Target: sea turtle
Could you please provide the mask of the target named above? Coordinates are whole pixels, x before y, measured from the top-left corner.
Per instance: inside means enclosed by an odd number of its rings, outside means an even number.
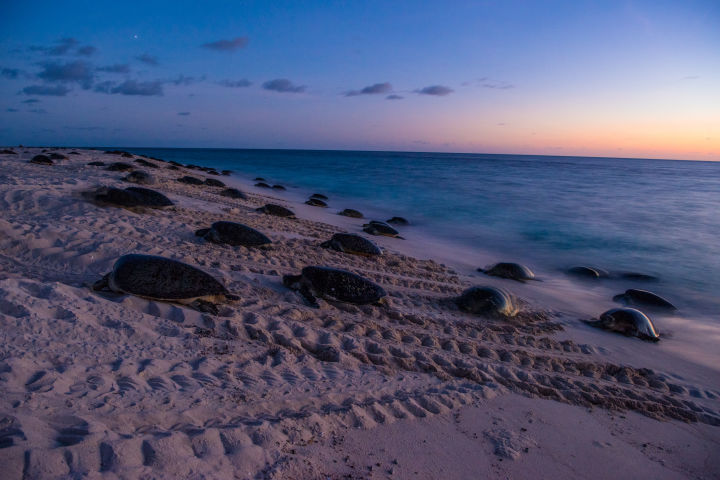
[[[272,189],[284,191],[287,190],[285,189],[287,188],[282,185],[278,184],[274,184],[272,187]]]
[[[387,220],[387,223],[401,226],[405,226],[409,225],[409,221],[403,217],[395,216]]]
[[[337,233],[329,240],[319,245],[324,248],[329,248],[340,252],[366,256],[372,256],[379,255],[382,253],[379,247],[369,240],[357,234]]]
[[[133,183],[141,184],[146,185],[151,185],[155,183],[155,178],[147,172],[137,170],[128,174],[123,180]]]
[[[231,175],[232,171],[230,170],[222,170],[221,173],[223,176],[227,176]]]
[[[673,304],[659,296],[649,291],[637,289],[627,289],[624,294],[620,294],[613,297],[613,300],[628,305],[636,305],[673,310],[677,309]]]
[[[277,216],[279,217],[294,218],[295,214],[290,210],[282,206],[275,204],[267,204],[263,206],[256,209],[256,211],[271,215]]]
[[[659,280],[658,277],[652,275],[635,272],[623,272],[618,275],[623,279],[641,281],[654,282]]]
[[[89,166],[104,166],[106,165],[105,162],[99,161],[93,161],[86,164]]]
[[[315,193],[311,195],[310,198],[314,198],[326,201],[328,200],[328,197],[326,195],[318,193]]]
[[[178,182],[187,184],[192,185],[203,185],[204,181],[200,179],[195,177],[189,176],[185,176],[183,177],[182,177],[177,180]]]
[[[225,187],[226,185],[222,182],[220,180],[208,178],[204,181],[205,185],[216,187]]]
[[[258,177],[254,178],[254,181],[261,182],[266,182],[267,180],[265,178],[261,177]]]
[[[130,294],[148,299],[190,304],[203,311],[217,313],[216,303],[235,299],[220,282],[207,273],[193,266],[175,260],[157,256],[138,254],[129,254],[121,257],[116,261],[111,272],[94,284],[92,288],[97,291],[107,290],[118,293]]]
[[[457,305],[462,311],[475,314],[495,314],[505,316],[512,316],[516,314],[518,310],[516,303],[512,295],[501,289],[488,286],[473,286],[464,291],[455,301]]]
[[[367,224],[363,225],[363,231],[370,234],[374,235],[378,235],[392,237],[401,238],[398,231],[383,222],[376,221],[372,221]]]
[[[522,282],[536,279],[534,274],[528,267],[516,263],[500,262],[487,269],[478,268],[477,271],[484,273],[487,275],[510,279]]]
[[[254,185],[254,186],[260,188],[270,188],[272,187],[268,184],[264,182],[259,182]]]
[[[143,166],[151,168],[159,168],[159,166],[158,165],[154,163],[141,158],[135,159],[135,163],[137,163]]]
[[[4,150],[0,150],[0,154],[16,155],[17,153],[14,151],[10,149],[2,149]]]
[[[68,157],[62,154],[55,152],[53,152],[48,155],[51,160],[64,160],[68,159]]]
[[[55,163],[49,157],[45,155],[39,154],[40,155],[36,155],[28,162],[30,163],[42,165],[52,165]]]
[[[172,170],[180,170],[180,167],[173,165],[169,165],[165,168],[167,169]]]
[[[315,296],[320,296],[327,299],[343,302],[364,305],[378,302],[386,293],[383,288],[369,280],[354,273],[347,271],[329,267],[317,266],[309,266],[302,269],[301,275],[284,275],[283,284],[287,287],[298,291],[312,307],[319,308]]]
[[[602,269],[596,267],[584,266],[576,266],[571,268],[566,272],[570,275],[581,278],[596,279],[608,277],[608,272]]]
[[[134,169],[133,165],[127,163],[121,162],[114,162],[107,167],[107,170],[112,171],[130,171]]]
[[[227,188],[219,193],[219,195],[231,198],[238,199],[245,199],[247,198],[245,194],[239,190],[235,188]]]
[[[660,338],[656,331],[652,322],[643,312],[633,308],[615,308],[605,312],[600,316],[599,320],[585,321],[588,325],[595,327],[617,332],[630,336],[636,336],[644,340],[659,341]]]
[[[363,218],[363,214],[360,212],[356,210],[352,209],[344,209],[344,210],[338,213],[338,215],[347,216],[347,217],[356,218]]]
[[[311,206],[327,208],[328,204],[323,201],[319,199],[315,198],[310,198],[304,203]]]
[[[88,194],[89,198],[102,204],[109,204],[122,207],[145,207],[158,208],[174,205],[165,195],[150,189],[139,187],[129,187],[125,189],[121,189],[112,187],[102,187]]]
[[[211,228],[200,229],[195,232],[196,236],[201,236],[206,240],[215,243],[236,246],[258,246],[270,244],[271,240],[267,236],[256,230],[243,224],[226,221],[219,221],[212,224]]]

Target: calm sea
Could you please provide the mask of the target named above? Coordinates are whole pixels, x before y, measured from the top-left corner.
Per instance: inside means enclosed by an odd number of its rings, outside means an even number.
[[[560,271],[577,264],[594,265],[613,271],[636,271],[658,276],[660,280],[652,289],[711,314],[720,313],[720,163],[690,161],[509,155],[335,151],[124,148],[135,153],[181,162],[232,170],[242,177],[262,176],[272,182],[285,184],[305,196],[316,191],[344,201],[336,207],[353,207],[383,219],[396,215],[407,217],[417,229],[423,229],[447,241],[506,253],[506,259],[520,259],[533,266]]]

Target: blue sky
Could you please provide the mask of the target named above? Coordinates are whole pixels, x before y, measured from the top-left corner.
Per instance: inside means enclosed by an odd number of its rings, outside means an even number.
[[[720,1],[549,1],[421,2],[417,1],[257,2],[52,2],[22,1],[0,6],[0,143],[141,146],[368,149],[596,155],[720,159]]]

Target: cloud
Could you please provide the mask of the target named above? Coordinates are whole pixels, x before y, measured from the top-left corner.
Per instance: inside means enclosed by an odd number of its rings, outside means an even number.
[[[44,85],[32,85],[22,89],[22,93],[29,95],[56,96],[64,96],[71,91],[69,89],[63,85],[52,86]]]
[[[18,69],[7,68],[3,68],[1,69],[0,70],[0,76],[2,76],[6,78],[13,79],[17,78],[20,74],[22,72]]]
[[[82,47],[78,48],[76,54],[80,56],[90,56],[97,52],[97,48],[93,46],[89,45],[87,45]]]
[[[28,112],[39,114],[47,114],[48,112],[44,109],[32,109]]]
[[[38,103],[41,101],[37,99],[28,99],[21,102],[22,103],[27,104],[31,104]]]
[[[264,82],[262,88],[266,90],[279,92],[284,93],[301,93],[306,90],[306,86],[298,86],[294,85],[290,80],[286,79],[276,79]]]
[[[84,88],[90,88],[94,79],[93,68],[89,63],[82,61],[75,61],[66,63],[47,63],[43,65],[43,70],[36,76],[39,78],[48,82],[77,82]]]
[[[171,80],[167,83],[171,83],[175,85],[184,85],[184,86],[188,85],[204,80],[205,76],[198,78],[192,77],[188,77],[184,75],[180,75],[174,79]]]
[[[243,48],[247,45],[248,41],[247,37],[238,37],[228,40],[220,40],[213,42],[202,44],[201,47],[212,50],[224,52],[231,52]]]
[[[114,94],[141,96],[163,96],[163,81],[155,81],[139,82],[135,80],[128,80],[115,86],[109,87],[107,93]]]
[[[445,86],[439,85],[434,85],[432,86],[428,86],[418,90],[416,90],[416,93],[425,95],[440,96],[444,96],[448,95],[454,91],[450,88]]]
[[[17,112],[20,110],[13,108],[7,108],[6,111],[8,112],[15,113],[13,112]]]
[[[387,100],[400,100],[404,98],[404,97],[395,94],[391,94],[386,97]]]
[[[159,59],[155,56],[151,55],[147,53],[142,54],[135,57],[139,61],[148,65],[155,66],[159,65]]]
[[[113,64],[115,65],[110,65],[102,67],[98,67],[97,70],[98,71],[110,73],[130,73],[130,66],[127,64]]]
[[[503,90],[515,88],[516,87],[512,84],[508,82],[501,81],[499,82],[492,81],[490,82],[482,83],[482,87],[484,88],[497,89],[501,89]]]
[[[178,115],[181,116],[187,116],[191,115],[191,112],[178,112]]]
[[[388,93],[392,91],[392,85],[387,82],[383,83],[378,83],[373,85],[367,86],[360,90],[350,91],[346,92],[345,96],[353,96],[375,94],[383,94]]]
[[[232,88],[239,88],[248,87],[252,85],[252,84],[253,83],[246,79],[242,79],[238,80],[224,80],[219,82],[219,85]]]
[[[55,56],[66,55],[71,50],[77,46],[79,42],[74,38],[64,38],[57,41],[56,45],[48,47],[46,46],[33,46],[29,47],[29,51],[34,51],[41,52],[46,55]]]

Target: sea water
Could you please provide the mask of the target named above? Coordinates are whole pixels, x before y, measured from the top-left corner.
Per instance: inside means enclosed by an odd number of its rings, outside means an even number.
[[[156,149],[124,147],[134,153],[180,162],[233,170],[239,176],[252,179],[257,176],[289,187],[288,195],[306,196],[316,192],[329,195],[331,208],[355,208],[380,221],[396,215],[409,219],[413,228],[457,245],[499,252],[499,261],[522,261],[533,267],[561,272],[575,265],[591,265],[618,272],[632,271],[657,276],[660,282],[636,288],[649,288],[720,319],[720,163],[692,161],[516,155],[338,151],[212,149]]]

